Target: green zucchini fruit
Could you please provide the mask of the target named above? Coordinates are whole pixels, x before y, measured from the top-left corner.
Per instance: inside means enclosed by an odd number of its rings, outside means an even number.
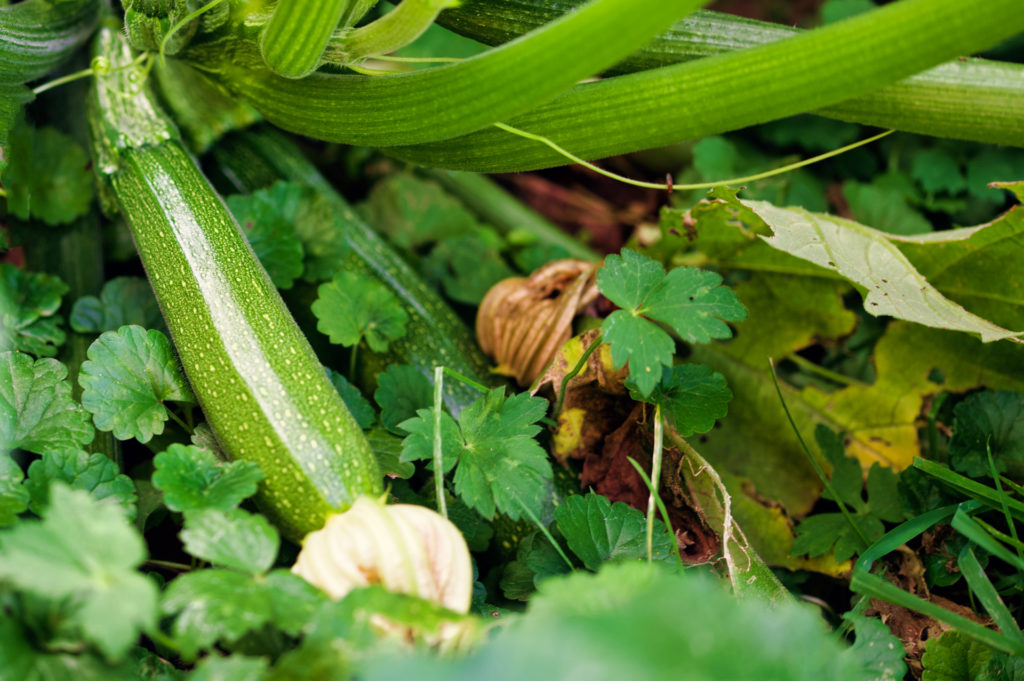
[[[944,137],[994,143],[1018,143],[1024,136],[1024,65],[969,57],[940,65],[883,88],[812,112],[817,115],[870,125]],[[753,20],[715,11],[699,10],[681,20],[633,54],[606,71],[610,75],[631,73],[745,49],[781,40],[804,32],[789,26]],[[438,23],[457,33],[489,45],[499,45],[515,39],[576,8],[583,0],[470,0],[438,16]]]
[[[350,5],[351,0],[279,0],[260,37],[259,47],[265,64],[275,73],[286,78],[303,78],[315,70],[332,34]]]
[[[179,141],[176,130],[145,90],[133,95],[137,74],[126,68],[96,78],[90,93],[90,116],[95,168],[112,189],[126,218],[192,388],[221,447],[230,458],[256,461],[266,474],[256,501],[286,537],[296,540],[323,525],[328,514],[346,509],[361,495],[380,495],[382,487],[377,465],[364,435],[350,414],[225,206]],[[97,34],[95,52],[115,66],[128,65],[133,55],[122,33],[107,26]]]
[[[61,63],[86,41],[98,24],[100,0],[27,0],[17,4],[0,7],[0,81],[11,83],[25,83],[43,76]]]
[[[410,364],[433,382],[434,366],[443,365],[481,383],[488,383],[490,364],[477,345],[471,331],[444,300],[362,219],[286,136],[268,127],[237,132],[226,137],[213,148],[213,156],[219,172],[232,181],[237,192],[250,192],[264,188],[281,179],[307,185],[329,201],[333,213],[343,216],[348,231],[346,236],[349,249],[336,268],[352,271],[381,283],[397,297],[409,315],[406,335],[391,343],[387,353],[373,353],[366,349],[360,351],[362,376],[358,377],[362,389],[372,391],[378,373],[391,364]],[[458,381],[448,380],[444,384],[444,401],[449,410],[456,415],[479,396],[478,392]]]

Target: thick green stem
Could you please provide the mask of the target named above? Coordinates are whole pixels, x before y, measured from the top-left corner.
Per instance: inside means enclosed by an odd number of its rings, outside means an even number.
[[[429,27],[440,12],[453,4],[453,0],[403,0],[400,5],[384,16],[364,26],[335,33],[329,42],[323,55],[324,62],[342,65],[367,57],[389,53],[411,43]]]
[[[1020,139],[1024,128],[1024,65],[976,59],[956,59],[869,94],[849,99],[813,112],[819,115],[876,126],[944,137],[996,143],[1013,143],[1005,140]],[[772,23],[756,21],[718,12],[700,10],[681,20],[642,48],[607,71],[606,75],[632,73],[776,42],[800,33],[799,29]],[[460,34],[490,45],[502,44],[573,9],[581,0],[469,0],[458,7],[440,14],[438,23]]]
[[[455,64],[408,73],[382,76],[363,76],[314,73],[300,82],[278,76],[253,61],[250,44],[243,39],[218,41],[191,51],[188,56],[198,68],[210,70],[229,90],[249,101],[275,125],[291,131],[328,141],[375,146],[388,146],[429,142],[465,134],[516,115],[548,101],[578,81],[604,69],[630,53],[674,21],[702,4],[701,0],[594,0],[575,12],[509,44]]]
[[[1024,30],[1024,13],[1020,13],[1017,0],[904,0],[842,22],[773,43],[654,70],[582,84],[517,119],[501,118],[511,126],[549,139],[584,159],[600,158],[719,133],[835,105],[855,97],[871,97],[874,90],[959,56],[981,50]],[[425,165],[483,172],[525,170],[564,164],[563,156],[543,145],[491,128],[451,140],[391,149],[388,153]],[[943,90],[932,87],[928,112],[908,113],[909,97],[903,96],[878,112],[864,111],[866,123],[913,130],[921,127],[935,134],[968,135],[948,112],[955,105],[960,116],[966,103],[960,98],[943,99]],[[992,115],[1019,106],[1019,84],[1014,96],[999,84],[987,91]],[[1000,142],[1024,146],[1024,117],[998,125]]]

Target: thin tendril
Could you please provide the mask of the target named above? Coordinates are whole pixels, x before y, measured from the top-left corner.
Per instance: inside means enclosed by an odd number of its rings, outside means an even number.
[[[894,130],[889,130],[820,155],[762,173],[706,183],[682,184],[655,183],[636,180],[602,169],[569,152],[548,138],[521,130],[500,122],[492,124],[502,130],[543,144],[575,163],[582,165],[602,175],[633,186],[644,188],[668,190],[691,190],[706,189],[755,181],[784,173],[822,161],[878,140],[894,132]]]

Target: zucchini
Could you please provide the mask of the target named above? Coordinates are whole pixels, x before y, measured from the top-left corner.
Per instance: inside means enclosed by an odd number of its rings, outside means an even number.
[[[345,217],[349,250],[337,267],[377,280],[395,295],[409,314],[406,335],[391,344],[387,353],[360,352],[362,376],[355,377],[365,390],[372,391],[377,374],[390,364],[411,364],[432,382],[435,365],[443,365],[481,383],[488,383],[490,364],[477,345],[470,330],[445,302],[366,222],[362,220],[313,165],[282,133],[266,128],[236,132],[226,137],[214,147],[213,155],[218,171],[231,181],[238,192],[250,192],[266,187],[279,179],[308,185],[331,203],[334,213]],[[479,396],[478,392],[457,380],[444,382],[444,401],[450,412],[456,415]]]
[[[224,204],[184,148],[172,123],[162,114],[147,91],[131,96],[137,74],[126,68],[96,78],[90,93],[90,117],[95,165],[103,180],[108,182],[126,218],[192,388],[221,447],[230,458],[258,462],[266,475],[256,501],[286,537],[296,540],[321,527],[330,513],[346,510],[359,496],[381,494],[381,475],[365,437],[349,413]],[[117,67],[131,62],[131,50],[121,33],[106,26],[97,34],[95,52]]]
[[[275,73],[286,78],[303,78],[315,70],[331,36],[349,7],[351,0],[279,0],[260,37],[259,46],[265,64]]]

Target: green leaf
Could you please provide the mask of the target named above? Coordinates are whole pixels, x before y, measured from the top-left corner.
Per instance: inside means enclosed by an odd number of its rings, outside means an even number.
[[[837,433],[823,424],[817,424],[814,433],[815,439],[824,457],[832,467],[830,478],[832,488],[836,493],[839,499],[834,499],[831,493],[826,489],[822,494],[823,498],[830,499],[851,506],[856,510],[863,510],[864,502],[862,498],[863,480],[863,472],[860,464],[856,459],[846,456],[842,433]]]
[[[860,662],[863,672],[860,678],[882,681],[899,681],[905,678],[907,667],[904,658],[906,652],[899,638],[893,635],[885,624],[880,619],[847,612],[842,618],[853,623],[856,638],[852,647],[842,653],[844,657],[853,658]]]
[[[235,195],[226,199],[227,206],[238,223],[261,263],[267,271],[276,287],[280,289],[291,289],[295,279],[303,275],[303,247],[293,223],[281,216],[274,206],[256,197]]]
[[[60,306],[61,298],[68,290],[67,285],[57,277],[43,273],[32,273],[19,269],[9,263],[0,263],[0,351],[18,350],[39,356],[55,356],[58,347],[64,343],[66,335],[59,327],[61,319],[57,312]]]
[[[48,652],[40,649],[34,635],[13,618],[0,613],[0,669],[4,670],[6,678],[22,681],[180,681],[179,675],[147,675],[146,670],[131,659],[113,663],[90,651],[79,653]],[[131,657],[138,657],[133,650]]]
[[[770,245],[838,273],[865,291],[864,309],[874,316],[887,315],[938,328],[950,329],[979,334],[984,342],[1019,337],[1023,332],[1009,331],[971,313],[942,295],[914,267],[893,241],[881,232],[851,221],[828,215],[812,214],[801,209],[781,209],[762,202],[744,202],[772,227],[775,236],[765,239]]]
[[[273,225],[282,224],[293,226],[305,259],[301,277],[309,283],[329,279],[339,267],[345,255],[349,250],[345,234],[344,219],[355,219],[353,215],[338,215],[327,200],[311,187],[297,183],[278,181],[271,186],[248,195],[233,196],[228,198],[228,205],[240,223],[245,215],[259,216],[259,220]]]
[[[895,242],[901,251],[924,278],[947,297],[982,317],[1008,328],[1024,328],[1024,289],[1007,280],[1005,273],[1024,257],[1024,207],[1017,205],[996,219],[974,227],[942,231],[926,237],[901,239]]]
[[[998,201],[1002,199],[998,189],[988,186],[993,180],[1006,181],[1013,181],[1024,177],[1024,153],[1019,149],[1000,147],[986,147],[968,161],[967,166],[967,187],[970,194],[977,199],[993,201]]]
[[[690,267],[677,267],[667,274],[659,263],[628,249],[624,249],[621,255],[609,255],[597,278],[598,287],[604,295],[624,309],[612,313],[602,324],[603,339],[611,346],[612,358],[617,368],[630,361],[630,374],[641,396],[648,396],[662,377],[661,366],[671,366],[674,344],[669,336],[650,320],[665,323],[683,339],[691,343],[707,343],[714,338],[728,338],[733,334],[723,320],[738,321],[746,317],[746,311],[731,290],[719,286],[723,280],[719,275]]]
[[[42,522],[24,521],[0,536],[0,579],[6,579],[14,586],[55,602],[72,597],[77,604],[70,619],[81,628],[85,638],[95,644],[109,659],[122,657],[135,642],[140,631],[156,626],[157,589],[153,582],[135,571],[146,557],[145,546],[140,535],[134,530],[121,510],[114,505],[97,503],[84,491],[72,490],[56,482],[51,490],[51,504],[44,510]]]
[[[988,477],[990,472],[987,452],[991,452],[997,471],[1016,477],[1024,472],[1024,394],[1013,391],[984,391],[969,396],[954,408],[954,429],[949,448],[953,468],[971,477]]]
[[[405,333],[408,314],[395,295],[382,284],[349,271],[338,271],[330,282],[321,285],[318,290],[318,297],[311,307],[318,320],[317,329],[330,337],[331,342],[347,346],[354,346],[364,339],[374,352],[386,352],[390,341],[401,338]]]
[[[988,674],[989,670],[998,665],[1008,656],[993,649],[956,630],[951,630],[938,637],[929,639],[921,659],[924,681],[978,681],[999,678]]]
[[[623,249],[621,254],[607,257],[603,268],[599,271],[597,281],[602,294],[624,310],[632,310],[640,307],[652,291],[665,277],[664,268],[655,261],[629,249]]]
[[[84,296],[75,301],[70,317],[70,324],[73,330],[80,333],[100,333],[106,331],[114,331],[122,326],[135,324],[144,328],[162,330],[164,326],[163,318],[152,290],[147,280],[136,277],[117,277],[106,281],[99,297],[91,296]]]
[[[88,156],[72,137],[50,127],[37,129],[21,121],[13,132],[17,142],[10,146],[10,156],[2,177],[4,185],[7,189],[7,204],[9,212],[23,220],[36,218],[51,226],[68,223],[87,211],[92,201],[94,185]]]
[[[492,518],[497,510],[515,519],[523,517],[525,507],[534,517],[539,517],[553,474],[545,452],[534,438],[541,428],[533,424],[545,415],[547,402],[524,393],[505,398],[503,388],[497,388],[475,401],[460,414],[457,431],[450,416],[442,415],[442,449],[448,462],[457,457],[454,478],[455,490],[460,497],[486,519]],[[403,460],[432,459],[433,411],[422,409],[415,418],[398,425],[411,434],[403,445]]]
[[[30,497],[29,491],[22,484],[24,473],[18,464],[8,456],[0,454],[0,527],[12,524],[18,516],[28,508]]]
[[[56,360],[47,358],[34,361],[27,355],[17,352],[0,352],[0,453],[19,448],[40,454],[80,448],[92,441],[95,431],[89,422],[88,413],[71,398],[71,386],[66,380],[67,368]]]
[[[461,532],[471,552],[480,553],[486,551],[494,534],[491,524],[481,517],[479,513],[472,509],[461,500],[450,496],[447,503],[448,518]]]
[[[841,656],[842,647],[812,610],[794,602],[771,605],[757,598],[737,599],[717,582],[693,570],[675,574],[659,564],[631,563],[605,565],[597,575],[581,571],[544,581],[524,614],[467,657],[444,659],[422,653],[414,657],[380,656],[360,676],[367,681],[415,678],[419,681],[467,681],[485,676],[490,681],[542,678],[548,679],[583,678],[599,680],[663,681],[667,679],[770,679],[777,681],[860,678],[859,661]]]
[[[499,585],[505,598],[512,600],[527,601],[535,592],[540,583],[551,577],[568,573],[571,569],[544,535],[535,530],[524,537],[517,546],[516,559],[505,565]]]
[[[182,512],[210,509],[225,511],[233,509],[245,499],[256,493],[259,481],[265,476],[256,463],[247,461],[221,462],[213,453],[195,446],[173,444],[166,450],[153,458],[154,472],[152,477],[153,485],[163,492],[164,502],[170,510]]]
[[[705,433],[713,428],[717,420],[727,415],[729,403],[733,396],[723,376],[704,365],[687,363],[664,368],[662,377],[649,396],[645,397],[636,390],[632,376],[625,381],[634,399],[660,405],[668,421],[681,436],[689,437],[695,433]]]
[[[193,659],[199,651],[209,649],[218,642],[231,643],[271,622],[290,635],[296,635],[324,598],[316,589],[288,571],[278,570],[256,577],[226,569],[210,568],[181,575],[173,581],[165,591],[161,607],[164,615],[177,615],[171,629],[185,659]]]
[[[225,511],[213,509],[200,509],[186,513],[185,526],[180,535],[186,551],[194,556],[220,567],[232,568],[251,575],[262,574],[270,568],[276,557],[280,542],[278,534],[263,515],[254,515],[240,509]]]
[[[236,654],[225,657],[221,657],[215,654],[211,654],[199,662],[189,677],[189,681],[260,681],[265,677],[269,664],[266,658],[260,657],[248,657]]]
[[[500,281],[516,275],[500,254],[501,239],[492,229],[481,230],[475,232],[447,238],[437,243],[422,263],[422,267],[429,281],[438,283],[448,297],[455,301],[476,306],[482,301],[488,290]]]
[[[907,199],[907,187],[899,186],[907,180],[901,176],[890,175],[880,177],[872,185],[850,180],[843,184],[843,195],[849,205],[855,219],[864,224],[872,225],[875,229],[889,234],[902,235],[925,234],[932,231],[931,223],[919,212],[910,205]]]
[[[820,513],[805,518],[796,528],[797,537],[792,549],[794,555],[807,554],[813,557],[822,555],[835,545],[835,559],[842,562],[867,548],[861,534],[870,542],[881,537],[884,532],[882,521],[897,522],[903,519],[897,476],[891,469],[881,467],[877,462],[872,465],[867,477],[868,496],[866,502],[861,494],[864,483],[861,465],[855,458],[846,456],[843,443],[843,434],[837,434],[819,423],[815,431],[815,437],[825,457],[832,466],[831,484],[842,503],[850,510],[856,529],[842,513]],[[822,498],[834,499],[826,488]]]
[[[381,408],[380,421],[390,432],[405,434],[399,429],[402,421],[415,417],[419,409],[430,407],[433,403],[433,387],[431,381],[419,370],[413,366],[392,364],[381,374],[377,377],[378,386],[374,393],[374,399]]]
[[[328,373],[330,380],[361,429],[366,430],[373,426],[376,421],[376,413],[372,406],[357,387],[350,382],[341,374],[332,370],[328,369]]]
[[[588,569],[597,571],[602,563],[612,561],[647,561],[646,536],[646,519],[643,513],[622,502],[611,503],[606,497],[595,493],[570,496],[555,509],[555,516],[558,527],[574,554],[580,558]],[[674,560],[677,549],[677,542],[661,521],[657,519],[654,530],[653,559],[659,561]]]
[[[144,443],[162,432],[169,414],[164,401],[194,403],[195,399],[187,383],[167,337],[161,331],[144,329],[138,326],[127,326],[101,335],[90,346],[87,353],[90,359],[82,363],[79,381],[83,388],[82,404],[93,414],[96,425],[100,430],[112,432],[120,440],[135,438]]]
[[[449,195],[436,183],[421,179],[407,172],[393,174],[377,183],[371,191],[367,201],[359,206],[360,211],[374,228],[386,235],[398,247],[407,251],[412,251],[424,245],[473,232],[480,228],[480,224],[474,215],[458,201]]]
[[[433,454],[435,427],[434,412],[430,409],[419,409],[416,417],[400,422],[397,427],[409,433],[402,441],[401,461],[406,462],[421,460],[431,461],[430,468],[433,469]],[[448,474],[456,464],[463,451],[463,442],[459,424],[446,412],[442,412],[440,421],[443,473]]]
[[[135,520],[137,495],[134,483],[128,476],[121,474],[116,464],[108,457],[99,453],[89,453],[78,450],[69,449],[59,452],[48,452],[29,466],[25,486],[31,495],[31,510],[40,515],[49,503],[49,492],[52,481],[59,480],[71,488],[86,491],[97,501],[108,500],[119,505],[130,520]]]
[[[366,435],[380,468],[381,474],[404,479],[410,478],[415,472],[415,464],[401,461],[402,447],[402,439],[382,428],[378,427],[367,432]]]
[[[613,362],[617,368],[629,363],[630,379],[636,386],[636,392],[642,397],[649,396],[661,378],[663,367],[671,365],[675,349],[675,344],[670,336],[656,325],[647,320],[623,310],[616,310],[604,320],[602,327],[602,339],[609,344]]]
[[[957,194],[967,189],[967,182],[959,165],[951,155],[940,147],[929,147],[917,151],[914,155],[910,173],[926,192],[930,193],[945,192],[949,194]]]

